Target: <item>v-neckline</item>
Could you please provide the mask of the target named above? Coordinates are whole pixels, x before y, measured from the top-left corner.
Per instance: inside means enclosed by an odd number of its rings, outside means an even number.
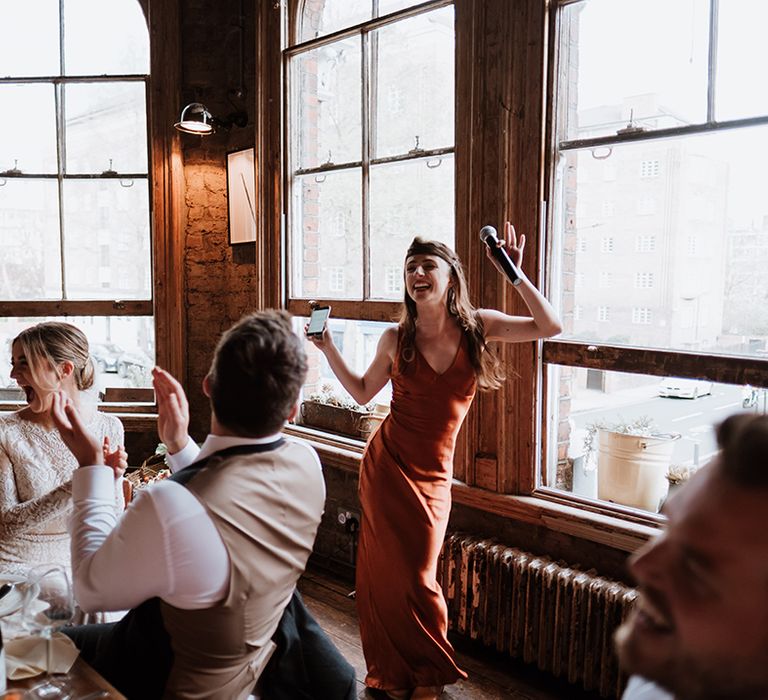
[[[455,365],[461,350],[464,339],[463,334],[462,334],[451,364],[441,373],[439,373],[434,369],[418,347],[414,340],[414,346],[424,363],[436,377],[442,377],[452,370]]]

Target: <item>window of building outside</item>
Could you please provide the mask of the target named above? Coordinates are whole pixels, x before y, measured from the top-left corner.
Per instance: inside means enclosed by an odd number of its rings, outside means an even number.
[[[0,32],[0,162],[0,351],[6,359],[0,377],[1,400],[21,398],[9,376],[11,341],[22,329],[44,320],[63,320],[77,325],[88,337],[97,374],[96,388],[149,386],[155,352],[152,293],[147,125],[147,88],[149,68],[149,38],[145,18],[137,0],[122,0],[102,5],[81,0],[43,0],[33,3],[9,3],[4,6]]]
[[[286,111],[287,307],[296,317],[297,329],[304,327],[311,299],[332,306],[328,327],[349,365],[360,373],[371,363],[382,331],[395,319],[403,296],[403,266],[406,249],[416,235],[455,246],[454,141],[454,6],[448,1],[427,3],[399,0],[306,0],[293,5],[299,9],[292,22],[285,60],[287,107]],[[321,390],[346,395],[316,348],[308,345],[310,366],[305,396]],[[375,400],[379,403],[389,403],[390,389],[386,386]]]
[[[662,0],[587,0],[559,6],[559,62],[554,71],[552,114],[556,115],[550,210],[550,295],[561,311],[565,331],[542,345],[547,396],[542,411],[546,455],[539,478],[539,492],[568,501],[575,495],[588,506],[651,521],[667,493],[667,475],[684,477],[707,462],[717,450],[714,427],[729,415],[743,410],[765,413],[768,398],[768,303],[768,252],[768,174],[761,154],[768,152],[768,82],[753,77],[756,66],[768,65],[768,46],[762,37],[768,22],[768,4],[761,0],[691,0],[682,4]],[[602,284],[606,261],[601,255],[583,255],[584,247],[610,254],[611,288]],[[590,204],[613,201],[612,211]],[[647,36],[654,36],[654,51],[647,52]],[[642,436],[622,442],[625,433]]]
[[[645,253],[652,253],[656,251],[656,235],[647,235],[641,234],[636,237],[636,246],[635,248],[636,252]]]
[[[635,272],[635,288],[640,289],[651,289],[654,285],[654,272]]]
[[[601,253],[612,253],[614,250],[614,239],[612,236],[608,236],[601,239],[601,245],[600,249]]]

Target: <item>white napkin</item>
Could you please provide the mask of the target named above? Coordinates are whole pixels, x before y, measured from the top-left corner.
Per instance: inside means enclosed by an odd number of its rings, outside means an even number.
[[[37,636],[18,637],[5,643],[7,677],[13,681],[38,675],[46,671],[46,642],[44,638]],[[72,641],[65,635],[61,633],[55,633],[51,639],[52,651],[52,666],[48,671],[52,673],[67,673],[70,669],[79,655],[79,651]]]

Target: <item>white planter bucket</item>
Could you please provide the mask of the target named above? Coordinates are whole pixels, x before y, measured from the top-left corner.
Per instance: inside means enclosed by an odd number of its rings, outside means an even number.
[[[650,511],[656,512],[667,492],[668,484],[666,477],[670,464],[675,441],[679,438],[679,434],[644,437],[622,434],[600,429],[598,449],[598,495],[600,499]]]

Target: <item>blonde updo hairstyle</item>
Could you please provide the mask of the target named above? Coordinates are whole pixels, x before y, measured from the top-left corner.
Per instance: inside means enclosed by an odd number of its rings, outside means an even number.
[[[78,328],[71,324],[59,322],[44,322],[26,329],[17,335],[12,343],[19,343],[27,362],[31,375],[38,384],[44,385],[39,376],[40,370],[48,366],[58,373],[60,364],[68,360],[74,365],[73,376],[78,390],[85,391],[94,385],[95,371],[89,350],[88,340]],[[54,387],[44,387],[50,389]]]

